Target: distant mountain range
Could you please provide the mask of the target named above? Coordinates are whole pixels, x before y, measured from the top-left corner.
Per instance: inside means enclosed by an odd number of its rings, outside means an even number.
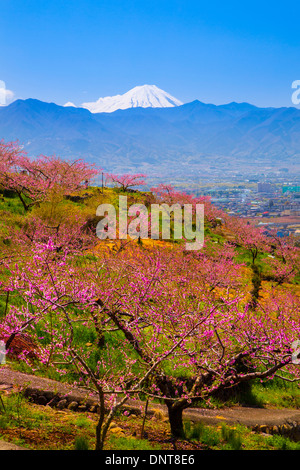
[[[155,85],[144,85],[135,87],[122,95],[118,95],[101,98],[94,102],[83,103],[80,107],[87,109],[93,113],[108,112],[113,112],[119,109],[126,109],[135,107],[152,108],[157,108],[172,107],[182,105],[183,103]],[[64,104],[64,106],[76,106],[71,102]]]
[[[160,175],[196,171],[211,166],[228,170],[250,167],[254,169],[257,165],[292,166],[300,163],[300,110],[293,108],[259,108],[247,103],[232,103],[218,106],[195,101],[186,104],[169,107],[137,107],[106,113],[96,113],[80,107],[61,106],[32,99],[14,101],[11,105],[0,107],[0,137],[7,141],[18,140],[30,155],[45,154],[54,154],[70,158],[84,158],[99,165],[107,171],[128,171],[141,170],[149,173],[154,169]]]

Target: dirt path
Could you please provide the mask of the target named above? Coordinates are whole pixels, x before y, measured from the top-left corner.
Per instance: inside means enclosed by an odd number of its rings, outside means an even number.
[[[296,440],[300,440],[300,409],[268,409],[236,406],[219,410],[211,409],[199,409],[191,408],[184,411],[184,418],[197,422],[202,422],[213,425],[225,423],[238,423],[249,427],[257,431],[273,433],[278,432],[281,434],[293,434]],[[73,404],[76,399],[78,403],[87,402],[91,405],[96,405],[97,401],[96,397],[86,393],[88,392],[49,379],[41,378],[12,370],[7,366],[0,366],[0,391],[11,390],[15,387],[19,387],[24,388],[32,392],[40,391],[51,394],[60,395],[60,398],[68,397],[68,403],[73,402]],[[129,400],[126,406],[132,410],[140,411],[140,409],[143,404],[134,400]],[[153,413],[156,408],[166,414],[166,407],[162,405],[152,404],[149,408],[149,413]],[[67,401],[62,399],[61,403]]]
[[[11,443],[4,441],[0,440],[0,450],[11,450],[15,451],[20,450],[28,450],[28,449],[20,447]]]

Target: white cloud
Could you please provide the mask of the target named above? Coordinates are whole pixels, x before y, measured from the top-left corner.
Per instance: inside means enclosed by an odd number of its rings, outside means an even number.
[[[8,104],[13,101],[14,96],[15,96],[14,92],[6,88],[5,82],[1,80],[0,81],[0,105],[4,106]]]

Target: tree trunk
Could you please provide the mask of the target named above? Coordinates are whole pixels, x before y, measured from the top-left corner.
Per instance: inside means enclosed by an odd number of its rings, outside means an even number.
[[[25,210],[25,212],[27,212],[29,208],[29,206],[28,206],[23,198],[21,193],[17,192],[17,194]]]
[[[99,404],[99,417],[98,422],[96,428],[96,443],[95,450],[103,450],[104,442],[106,434],[103,429],[104,425],[105,412],[105,408],[104,395],[103,391],[101,387],[98,388]]]
[[[95,450],[103,450],[103,447],[104,443],[102,437],[102,421],[100,418],[99,420],[96,427],[96,443]]]
[[[171,431],[172,436],[175,438],[181,438],[184,436],[183,417],[183,410],[184,408],[175,403],[166,403],[168,408],[168,413]]]

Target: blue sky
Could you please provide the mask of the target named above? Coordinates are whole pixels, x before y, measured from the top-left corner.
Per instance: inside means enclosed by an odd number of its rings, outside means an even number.
[[[0,0],[0,78],[14,94],[14,98],[35,98],[60,104],[71,101],[78,105],[87,101],[94,101],[101,96],[121,94],[138,85],[154,84],[186,103],[195,99],[208,103],[222,104],[234,101],[241,102],[246,101],[259,106],[291,106],[292,82],[300,79],[300,36],[299,32],[300,4],[296,2],[267,2],[261,1],[243,2],[239,1],[215,2],[168,0],[103,0],[63,0]]]

